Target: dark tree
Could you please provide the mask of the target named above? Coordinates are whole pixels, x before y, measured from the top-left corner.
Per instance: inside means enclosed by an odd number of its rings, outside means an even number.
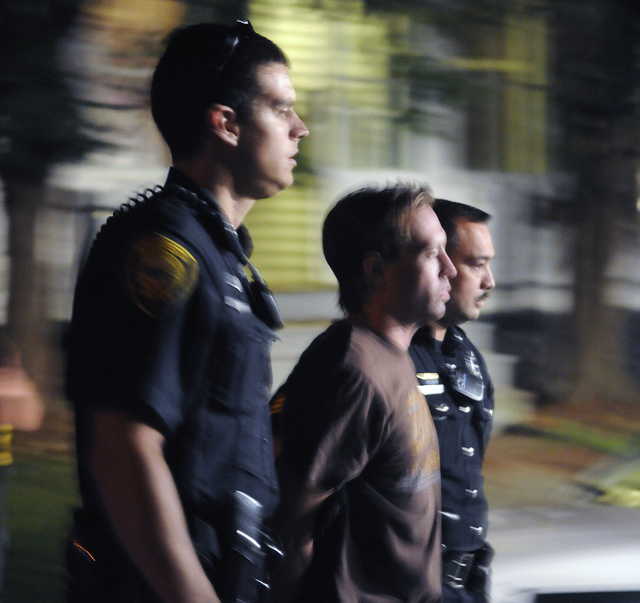
[[[640,5],[632,0],[563,0],[550,4],[551,43],[554,50],[552,97],[557,111],[560,139],[557,149],[561,167],[574,178],[573,193],[555,212],[551,204],[551,218],[563,219],[573,232],[570,253],[574,268],[574,287],[575,355],[576,367],[574,389],[574,399],[632,400],[638,395],[622,371],[622,312],[612,308],[606,297],[611,284],[607,277],[607,267],[615,251],[638,236],[637,173],[640,145]],[[637,274],[628,275],[632,281]]]
[[[25,363],[41,382],[49,368],[48,333],[43,310],[43,283],[35,258],[35,233],[38,210],[46,196],[45,183],[52,166],[60,162],[78,159],[95,146],[96,141],[81,117],[80,107],[73,94],[60,61],[60,44],[78,13],[82,0],[4,0],[0,7],[0,177],[4,191],[4,200],[8,219],[9,293],[7,325],[10,333],[23,352]]]

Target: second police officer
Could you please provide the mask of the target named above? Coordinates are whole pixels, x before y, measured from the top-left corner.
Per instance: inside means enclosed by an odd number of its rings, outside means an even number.
[[[451,297],[443,319],[418,331],[411,344],[410,353],[416,367],[418,386],[428,402],[438,435],[441,461],[442,495],[443,603],[483,603],[488,601],[489,572],[492,550],[486,540],[488,507],[483,487],[482,465],[491,430],[494,404],[492,383],[483,358],[459,325],[478,318],[483,304],[495,284],[490,264],[495,252],[487,223],[491,216],[482,210],[460,203],[437,198],[434,209],[447,235],[447,251],[457,270],[457,275],[452,281]]]

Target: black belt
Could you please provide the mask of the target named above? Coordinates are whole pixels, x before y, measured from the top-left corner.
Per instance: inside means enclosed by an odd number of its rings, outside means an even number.
[[[461,589],[467,586],[468,579],[472,571],[474,572],[474,581],[481,575],[481,582],[485,582],[488,578],[490,570],[489,568],[494,555],[493,548],[486,542],[481,548],[471,552],[459,552],[453,551],[445,553],[443,559],[443,582],[454,589]]]
[[[467,580],[476,560],[476,552],[450,552],[445,554],[443,561],[443,583],[454,589],[462,589],[465,587]]]

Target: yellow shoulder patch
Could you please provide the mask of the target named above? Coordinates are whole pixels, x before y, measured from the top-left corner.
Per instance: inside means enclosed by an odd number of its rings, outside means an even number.
[[[197,260],[187,249],[175,241],[161,234],[155,233],[138,238],[133,244],[128,255],[126,269],[126,279],[129,292],[135,304],[148,315],[155,317],[187,300],[195,288],[199,270]]]

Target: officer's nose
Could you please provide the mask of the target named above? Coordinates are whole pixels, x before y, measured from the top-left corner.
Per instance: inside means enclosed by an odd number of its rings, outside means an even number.
[[[484,289],[489,290],[493,289],[495,286],[495,282],[492,270],[490,266],[487,266],[485,274],[482,285]]]

